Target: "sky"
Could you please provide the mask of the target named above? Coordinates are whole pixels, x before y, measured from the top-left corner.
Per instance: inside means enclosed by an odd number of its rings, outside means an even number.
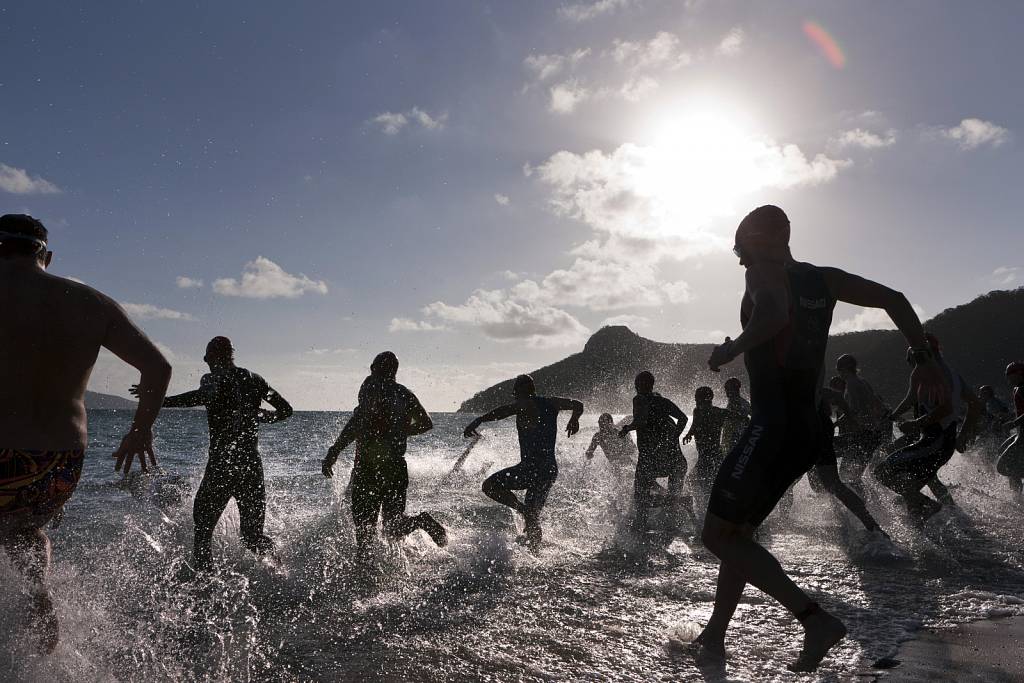
[[[433,410],[450,410],[482,387],[574,354],[604,324],[626,324],[645,337],[668,342],[710,342],[737,335],[743,272],[729,248],[738,219],[762,203],[779,204],[791,218],[795,257],[856,272],[902,290],[925,318],[985,292],[1024,285],[1023,177],[1024,94],[1019,36],[1024,4],[1013,2],[750,2],[683,0],[458,1],[346,3],[158,2],[65,3],[38,0],[0,5],[0,212],[30,212],[50,227],[54,273],[81,280],[118,300],[175,365],[172,392],[197,387],[205,342],[219,333],[234,339],[238,363],[261,374],[299,409],[350,409],[373,354],[391,348],[401,360],[400,378]],[[89,388],[124,396],[138,374],[104,352]],[[884,315],[842,306],[833,330],[886,327]]]

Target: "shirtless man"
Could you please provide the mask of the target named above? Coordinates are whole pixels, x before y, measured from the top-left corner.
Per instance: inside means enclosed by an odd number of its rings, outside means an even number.
[[[885,310],[921,359],[915,370],[915,381],[925,393],[948,394],[948,382],[931,356],[920,321],[904,295],[889,288],[835,268],[826,268],[796,261],[789,248],[790,226],[788,216],[777,206],[761,206],[746,216],[737,228],[734,251],[746,269],[746,288],[741,304],[742,335],[715,348],[708,362],[712,372],[742,356],[751,382],[752,421],[738,445],[725,457],[713,487],[703,532],[704,545],[721,560],[713,614],[694,644],[701,656],[725,657],[724,636],[747,582],[779,601],[801,624],[804,630],[803,648],[790,669],[798,672],[814,670],[832,647],[846,636],[846,628],[839,619],[824,610],[793,582],[770,552],[754,540],[753,534],[793,483],[810,469],[819,456],[822,422],[819,412],[819,390],[822,385],[825,349],[836,301]]]
[[[598,423],[598,430],[594,435],[585,453],[586,460],[592,460],[597,449],[601,448],[616,478],[621,480],[628,476],[634,465],[634,460],[637,455],[637,447],[631,438],[619,436],[619,429],[615,424],[612,415],[608,413],[604,413],[599,416]]]
[[[0,346],[0,544],[31,583],[32,616],[36,619],[41,650],[51,652],[59,640],[58,622],[45,583],[49,562],[49,542],[42,528],[72,495],[79,479],[87,442],[87,417],[83,397],[100,348],[104,347],[141,372],[141,399],[131,425],[114,454],[116,469],[127,473],[136,457],[145,472],[148,463],[157,466],[152,444],[152,427],[170,380],[171,367],[153,343],[128,318],[117,302],[89,287],[45,272],[53,256],[47,248],[48,232],[41,222],[27,215],[11,214],[0,217],[0,316],[4,321]]]
[[[477,434],[476,430],[482,423],[500,420],[515,416],[519,442],[521,462],[514,466],[501,470],[487,478],[482,486],[483,493],[493,500],[522,514],[525,522],[524,535],[516,540],[534,552],[539,550],[542,540],[540,514],[558,474],[555,450],[558,428],[558,413],[571,410],[571,416],[566,426],[566,434],[570,437],[579,432],[579,419],[585,409],[583,403],[574,399],[537,396],[534,380],[528,375],[519,375],[513,385],[514,401],[474,419],[464,430],[464,438],[472,438]],[[519,500],[513,491],[525,490],[523,502]]]

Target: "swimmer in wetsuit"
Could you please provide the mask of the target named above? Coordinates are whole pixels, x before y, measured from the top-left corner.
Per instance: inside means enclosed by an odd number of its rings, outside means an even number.
[[[617,479],[621,479],[627,476],[634,466],[634,459],[637,455],[637,448],[632,439],[620,436],[619,428],[615,425],[612,415],[608,413],[604,413],[599,416],[598,423],[599,427],[585,453],[587,461],[593,459],[597,448],[601,448]]]
[[[708,363],[713,372],[743,355],[751,385],[752,421],[738,445],[726,457],[714,482],[703,534],[704,545],[721,560],[713,614],[694,645],[699,656],[725,657],[725,632],[748,582],[780,602],[804,627],[803,648],[791,671],[814,670],[828,651],[846,635],[845,625],[818,605],[790,579],[776,559],[753,539],[753,534],[793,483],[807,472],[819,457],[821,426],[819,396],[832,313],[837,300],[885,311],[919,354],[930,356],[920,322],[905,296],[892,289],[834,268],[825,268],[795,261],[789,249],[790,221],[779,207],[763,206],[749,213],[737,227],[735,252],[746,269],[746,289],[741,306],[742,335],[715,348]],[[936,362],[923,360],[914,373],[921,388],[943,394],[949,390]]]
[[[46,583],[50,559],[50,544],[43,528],[71,498],[78,483],[88,441],[87,418],[84,395],[99,350],[104,347],[141,372],[140,400],[132,422],[114,454],[116,468],[127,476],[135,457],[145,472],[149,465],[156,466],[152,430],[171,375],[171,367],[158,349],[112,299],[86,285],[47,273],[53,254],[48,249],[49,233],[42,223],[29,215],[10,214],[0,217],[0,369],[0,543],[14,566],[28,579],[29,608],[41,652],[52,652],[59,640],[59,626]],[[9,613],[6,626],[11,629],[18,619]]]
[[[1007,477],[1010,481],[1011,487],[1017,494],[1021,494],[1024,489],[1024,362],[1017,361],[1009,364],[1005,371],[1008,382],[1013,389],[1013,400],[1016,416],[1004,424],[1005,429],[1016,430],[1016,433],[1004,442],[996,467],[999,474]]]
[[[722,384],[726,394],[726,409],[731,412],[723,424],[721,449],[723,453],[727,453],[733,449],[748,426],[750,422],[751,407],[750,402],[741,395],[742,382],[736,377],[731,377]]]
[[[631,431],[637,431],[638,458],[634,486],[635,516],[635,531],[645,534],[650,508],[667,506],[671,508],[672,528],[676,528],[684,515],[694,522],[694,516],[689,500],[682,497],[682,490],[688,467],[687,462],[681,451],[679,440],[689,419],[675,403],[654,391],[655,381],[652,373],[645,371],[638,374],[635,379],[636,395],[633,402],[633,420],[619,431],[624,438]],[[656,479],[668,477],[667,491],[658,485]]]
[[[417,529],[423,529],[439,547],[447,545],[447,533],[431,514],[424,512],[412,516],[406,515],[407,491],[409,482],[408,467],[405,457],[408,437],[425,433],[433,428],[432,420],[413,393],[395,380],[399,365],[396,355],[387,351],[377,355],[371,365],[371,373],[360,388],[357,407],[322,462],[322,473],[329,478],[333,476],[333,467],[342,451],[354,441],[356,445],[356,455],[350,480],[351,508],[359,557],[365,559],[371,549],[379,517],[387,538],[397,542]]]
[[[863,497],[862,476],[881,444],[891,442],[892,424],[886,417],[888,410],[869,383],[860,375],[857,359],[849,354],[843,354],[836,360],[836,370],[844,385],[844,400],[849,409],[846,414],[854,419],[843,430],[845,443],[840,471],[841,477]],[[856,429],[850,428],[856,424]]]
[[[874,470],[875,478],[884,485],[902,496],[915,522],[922,523],[941,508],[943,503],[950,504],[952,499],[948,489],[938,478],[938,472],[952,457],[956,450],[964,451],[964,445],[971,434],[980,411],[980,402],[960,375],[944,361],[938,341],[933,335],[927,334],[931,362],[937,362],[952,390],[945,400],[936,400],[923,393],[912,377],[907,397],[893,413],[897,415],[904,410],[909,398],[917,400],[919,417],[899,424],[899,429],[904,433],[919,433],[920,437],[913,443],[891,453]],[[930,499],[920,491],[927,485],[941,502]],[[958,432],[962,409],[966,404],[966,415]]]
[[[705,495],[709,490],[723,458],[721,446],[723,428],[726,421],[746,418],[746,416],[713,405],[714,393],[711,387],[701,386],[695,392],[695,402],[690,429],[682,441],[685,445],[694,440],[698,456],[691,477],[691,487]]]
[[[267,555],[273,551],[274,543],[264,532],[266,494],[262,462],[258,449],[259,424],[283,421],[292,415],[292,407],[260,376],[234,364],[234,347],[228,338],[219,335],[208,343],[204,359],[211,371],[201,377],[199,389],[166,398],[162,404],[168,408],[205,407],[210,437],[208,462],[193,504],[194,533],[193,570],[204,571],[212,567],[212,538],[217,522],[233,497],[239,510],[241,540],[246,547],[257,555]],[[274,410],[262,408],[264,402],[270,403]],[[136,395],[139,387],[132,387],[131,392]]]
[[[535,552],[539,550],[542,540],[540,516],[558,472],[555,450],[558,427],[558,412],[570,410],[572,414],[566,426],[566,434],[571,437],[579,431],[579,419],[585,409],[581,402],[573,399],[537,396],[534,380],[528,375],[521,375],[515,379],[513,387],[514,402],[495,409],[473,420],[464,430],[464,438],[472,438],[481,424],[515,416],[520,448],[521,463],[493,474],[484,481],[481,489],[488,497],[520,513],[525,520],[524,535],[517,540]],[[525,490],[524,500],[520,501],[512,491]]]

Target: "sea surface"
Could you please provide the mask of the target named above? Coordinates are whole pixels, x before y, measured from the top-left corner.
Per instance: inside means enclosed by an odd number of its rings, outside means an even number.
[[[175,579],[191,552],[191,503],[206,461],[206,423],[203,411],[163,411],[156,430],[162,474],[121,481],[109,457],[131,418],[127,412],[95,411],[89,415],[91,443],[83,479],[58,529],[52,530],[53,562],[50,584],[62,627],[62,642],[50,657],[35,656],[24,618],[25,585],[6,560],[0,557],[0,601],[5,627],[0,635],[0,669],[4,680],[59,681],[224,681],[403,680],[458,681],[846,680],[865,670],[922,626],[944,626],[983,618],[1024,614],[1024,511],[1003,480],[992,473],[990,451],[980,449],[955,457],[942,473],[959,505],[939,514],[921,531],[911,528],[889,495],[868,480],[868,506],[895,538],[892,547],[868,536],[850,515],[800,482],[789,518],[774,518],[762,539],[802,587],[846,621],[851,633],[814,676],[799,677],[784,671],[799,649],[801,627],[775,603],[748,586],[729,634],[728,668],[698,668],[681,644],[692,638],[711,611],[717,564],[706,552],[679,539],[666,550],[637,543],[623,531],[632,482],[615,479],[600,454],[590,463],[582,457],[597,419],[589,415],[579,436],[559,441],[560,474],[544,518],[545,544],[538,557],[519,547],[509,515],[479,492],[484,476],[519,459],[512,423],[489,427],[459,473],[451,474],[452,463],[463,450],[464,415],[436,414],[434,431],[410,441],[409,512],[431,511],[450,529],[450,546],[438,550],[421,531],[396,546],[381,544],[378,561],[368,569],[356,565],[351,520],[344,494],[352,453],[344,454],[331,481],[321,476],[319,463],[347,414],[310,411],[264,429],[261,440],[269,496],[266,529],[279,546],[277,563],[257,560],[239,544],[237,511],[230,505],[214,536],[215,573],[188,583]]]

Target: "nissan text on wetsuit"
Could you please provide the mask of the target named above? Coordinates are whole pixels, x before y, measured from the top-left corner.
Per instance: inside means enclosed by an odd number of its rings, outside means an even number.
[[[258,449],[259,424],[282,421],[292,415],[292,408],[261,376],[235,365],[233,346],[228,338],[218,336],[209,341],[204,358],[212,371],[201,378],[199,389],[165,398],[164,407],[176,408],[205,406],[210,437],[208,463],[194,501],[194,531],[193,568],[197,571],[209,569],[212,564],[211,542],[216,524],[231,499],[235,500],[239,512],[241,540],[248,549],[259,555],[271,553],[274,543],[264,532],[266,494],[262,462]],[[262,409],[264,400],[275,410]]]
[[[447,532],[429,513],[423,512],[413,516],[406,515],[407,493],[409,483],[408,466],[405,458],[408,437],[425,433],[433,428],[432,420],[414,393],[396,381],[399,364],[394,352],[385,351],[375,357],[371,365],[371,373],[360,388],[357,407],[322,463],[323,475],[333,477],[333,467],[340,453],[352,442],[356,441],[356,455],[351,478],[351,510],[360,557],[365,557],[376,534],[376,526],[380,517],[386,537],[397,542],[417,529],[423,529],[439,547],[447,544]]]
[[[750,379],[752,422],[735,448],[726,456],[713,485],[703,533],[704,545],[721,560],[714,610],[702,634],[694,641],[700,655],[725,656],[725,634],[746,583],[751,583],[781,603],[804,626],[803,648],[791,671],[814,670],[828,651],[847,634],[843,624],[809,598],[788,576],[776,559],[753,539],[753,533],[792,484],[813,465],[819,454],[822,422],[819,411],[819,389],[822,384],[825,352],[834,305],[839,301],[885,310],[919,354],[929,354],[921,323],[906,298],[892,289],[834,268],[824,268],[795,261],[789,249],[790,222],[781,208],[763,205],[746,216],[737,228],[735,250],[746,270],[746,287],[741,307],[742,335],[715,348],[708,363],[713,372],[742,355]],[[915,369],[922,387],[941,393],[948,390],[943,376],[933,361]]]
[[[1008,478],[1014,491],[1021,494],[1024,482],[1024,362],[1016,361],[1008,365],[1005,372],[1008,382],[1013,388],[1013,400],[1015,412],[1015,418],[1005,423],[1004,427],[1017,431],[1004,442],[1000,450],[1000,455],[997,461],[997,472]]]
[[[579,419],[584,409],[582,402],[573,399],[536,396],[535,383],[529,375],[521,375],[515,379],[513,387],[514,402],[495,409],[473,420],[464,430],[464,437],[471,438],[482,423],[500,420],[515,416],[520,448],[521,462],[515,466],[501,470],[487,478],[482,485],[483,492],[492,499],[522,514],[525,521],[524,536],[518,539],[533,550],[538,550],[542,539],[540,515],[558,473],[555,450],[558,427],[558,412],[570,410],[572,414],[566,426],[567,435],[571,437],[579,431]],[[522,503],[512,491],[525,490]]]
[[[41,221],[22,213],[0,216],[0,381],[0,542],[15,568],[25,576],[30,599],[28,609],[40,650],[50,652],[59,642],[59,627],[46,584],[49,562],[49,539],[42,529],[72,496],[78,483],[88,441],[87,418],[84,395],[99,350],[104,347],[141,372],[140,400],[131,425],[114,454],[117,468],[127,474],[136,456],[145,472],[148,460],[155,467],[151,432],[172,371],[159,350],[112,299],[86,285],[47,273],[53,254],[48,249],[49,233]],[[8,628],[21,621],[16,614],[7,615]]]

